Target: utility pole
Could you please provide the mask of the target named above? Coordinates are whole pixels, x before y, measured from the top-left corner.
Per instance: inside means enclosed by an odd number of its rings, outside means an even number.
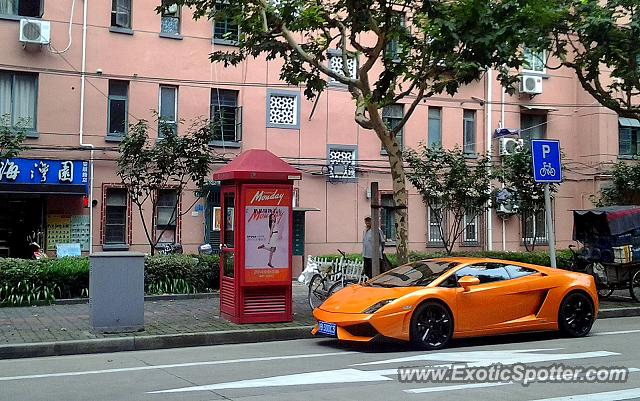
[[[372,276],[376,276],[380,274],[380,246],[381,248],[380,239],[380,209],[378,193],[378,182],[371,182],[371,212],[372,226],[371,228],[372,232],[373,246],[372,269]]]

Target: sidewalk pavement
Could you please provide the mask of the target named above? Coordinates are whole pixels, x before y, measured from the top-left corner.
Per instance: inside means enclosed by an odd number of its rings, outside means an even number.
[[[62,303],[45,306],[0,308],[0,359],[139,350],[237,343],[242,343],[309,338],[314,321],[307,303],[307,287],[299,283],[293,282],[294,320],[289,323],[257,324],[238,325],[219,318],[219,301],[217,293],[202,297],[148,297],[145,303],[145,331],[133,333],[105,334],[91,332],[88,303]],[[599,318],[640,316],[640,305],[625,298],[622,291],[619,296],[614,296],[611,300],[601,301]]]

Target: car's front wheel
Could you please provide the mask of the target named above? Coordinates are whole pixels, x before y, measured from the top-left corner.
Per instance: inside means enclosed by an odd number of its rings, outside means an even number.
[[[453,334],[454,325],[450,311],[445,306],[440,303],[432,301],[428,301],[420,304],[413,314],[411,322],[410,333],[410,339],[412,344],[417,348],[424,350],[434,350],[444,348],[449,342]]]
[[[593,303],[589,297],[583,293],[575,292],[566,296],[561,303],[558,316],[559,327],[562,333],[570,337],[582,337],[589,333],[594,322],[594,310]]]

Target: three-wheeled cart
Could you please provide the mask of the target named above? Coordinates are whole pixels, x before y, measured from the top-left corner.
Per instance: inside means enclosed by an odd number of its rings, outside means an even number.
[[[577,210],[573,211],[574,223],[573,239],[579,242],[583,245],[579,252],[570,247],[573,253],[573,262],[571,270],[588,273],[594,276],[599,294],[604,297],[609,296],[614,290],[629,289],[630,295],[635,301],[640,302],[640,206],[612,206],[583,210]]]

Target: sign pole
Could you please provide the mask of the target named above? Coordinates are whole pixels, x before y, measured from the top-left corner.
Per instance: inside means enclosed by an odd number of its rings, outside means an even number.
[[[551,203],[550,191],[549,187],[549,183],[545,183],[544,186],[545,208],[546,220],[548,231],[549,253],[551,265],[552,269],[557,267],[556,257],[555,236],[552,216]]]

